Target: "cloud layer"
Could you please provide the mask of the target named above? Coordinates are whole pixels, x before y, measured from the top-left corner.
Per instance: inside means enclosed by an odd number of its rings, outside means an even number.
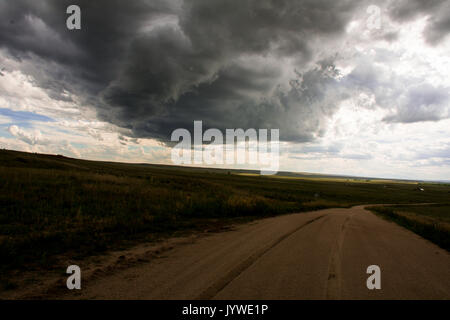
[[[193,120],[203,120],[206,127],[229,128],[281,128],[281,139],[292,141],[310,141],[324,134],[326,120],[335,112],[340,101],[352,93],[339,90],[338,71],[335,66],[338,42],[343,40],[348,22],[364,13],[367,3],[352,0],[336,1],[323,0],[289,1],[251,0],[240,2],[218,0],[170,1],[139,0],[128,3],[121,1],[76,1],[82,10],[82,31],[69,31],[65,25],[65,9],[72,1],[49,0],[45,1],[19,0],[0,3],[0,45],[15,59],[31,61],[22,71],[33,76],[37,85],[48,90],[51,97],[69,101],[68,91],[95,108],[100,119],[131,130],[136,137],[149,137],[166,140],[177,127],[191,128]],[[448,96],[437,92],[438,97],[433,97],[433,92],[447,89],[422,87],[406,94],[395,115],[388,117],[386,121],[400,121],[433,120],[448,116],[448,111],[438,110],[440,105],[448,102]],[[400,1],[386,5],[393,20],[404,21],[422,14],[432,15],[425,31],[428,42],[435,44],[444,38],[449,30],[448,19],[442,10],[448,6],[443,0],[426,5],[421,1]],[[414,115],[404,115],[412,108]],[[414,103],[419,94],[420,104]]]

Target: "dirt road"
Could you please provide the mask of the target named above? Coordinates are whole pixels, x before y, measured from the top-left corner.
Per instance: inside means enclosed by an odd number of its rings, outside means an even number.
[[[110,269],[100,276],[83,280],[82,289],[75,295],[66,296],[87,299],[305,299],[450,299],[450,255],[444,250],[398,225],[384,220],[358,206],[348,209],[330,209],[308,213],[294,214],[265,219],[239,226],[231,231],[216,233],[179,244],[155,258],[118,271]],[[365,272],[369,265],[378,265],[381,270],[381,290],[369,290],[365,284],[369,275]]]

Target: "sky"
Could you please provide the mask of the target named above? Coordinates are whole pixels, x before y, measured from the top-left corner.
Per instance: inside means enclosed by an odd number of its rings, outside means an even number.
[[[373,1],[349,0],[190,0],[79,1],[75,0],[0,0],[0,148],[43,153],[61,154],[76,158],[128,162],[171,164],[171,133],[178,128],[193,130],[193,120],[201,120],[205,129],[216,128],[224,132],[228,128],[280,129],[280,170],[289,171],[409,179],[450,180],[450,1],[392,0]],[[68,5],[77,4],[81,10],[81,30],[69,30],[66,25]],[[249,164],[232,167],[253,168]]]

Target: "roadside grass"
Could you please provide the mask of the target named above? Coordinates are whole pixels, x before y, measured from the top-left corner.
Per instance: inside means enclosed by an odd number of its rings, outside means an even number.
[[[251,175],[230,174],[230,170],[179,167],[173,166],[103,162],[73,159],[64,157],[0,150],[0,277],[7,278],[7,271],[33,267],[40,268],[54,265],[56,255],[67,254],[79,258],[100,253],[124,244],[157,239],[166,236],[196,230],[214,229],[223,225],[287,213],[301,212],[336,207],[347,207],[360,204],[387,203],[442,202],[448,201],[450,190],[448,185],[428,184],[425,192],[417,191],[417,187],[409,183],[368,183],[299,179],[289,179]]]
[[[450,204],[444,204],[420,205],[410,206],[406,205],[384,206],[373,206],[366,208],[378,215],[394,222],[412,231],[436,244],[442,248],[450,252]]]

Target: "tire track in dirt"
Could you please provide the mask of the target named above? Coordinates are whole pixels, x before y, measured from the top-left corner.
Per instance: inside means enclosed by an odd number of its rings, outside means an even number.
[[[342,225],[339,233],[336,239],[332,252],[330,259],[328,271],[328,276],[326,298],[333,300],[340,299],[341,295],[341,271],[342,263],[341,265],[342,248],[345,237],[347,226],[349,222],[355,213],[351,213],[345,220]]]
[[[269,246],[258,252],[252,255],[237,266],[222,278],[212,285],[199,295],[196,299],[203,300],[212,299],[216,295],[243,272],[247,269],[256,261],[265,254],[275,247],[281,242],[311,223],[315,222],[327,215],[322,215],[310,220],[288,233],[280,237],[276,240]]]

